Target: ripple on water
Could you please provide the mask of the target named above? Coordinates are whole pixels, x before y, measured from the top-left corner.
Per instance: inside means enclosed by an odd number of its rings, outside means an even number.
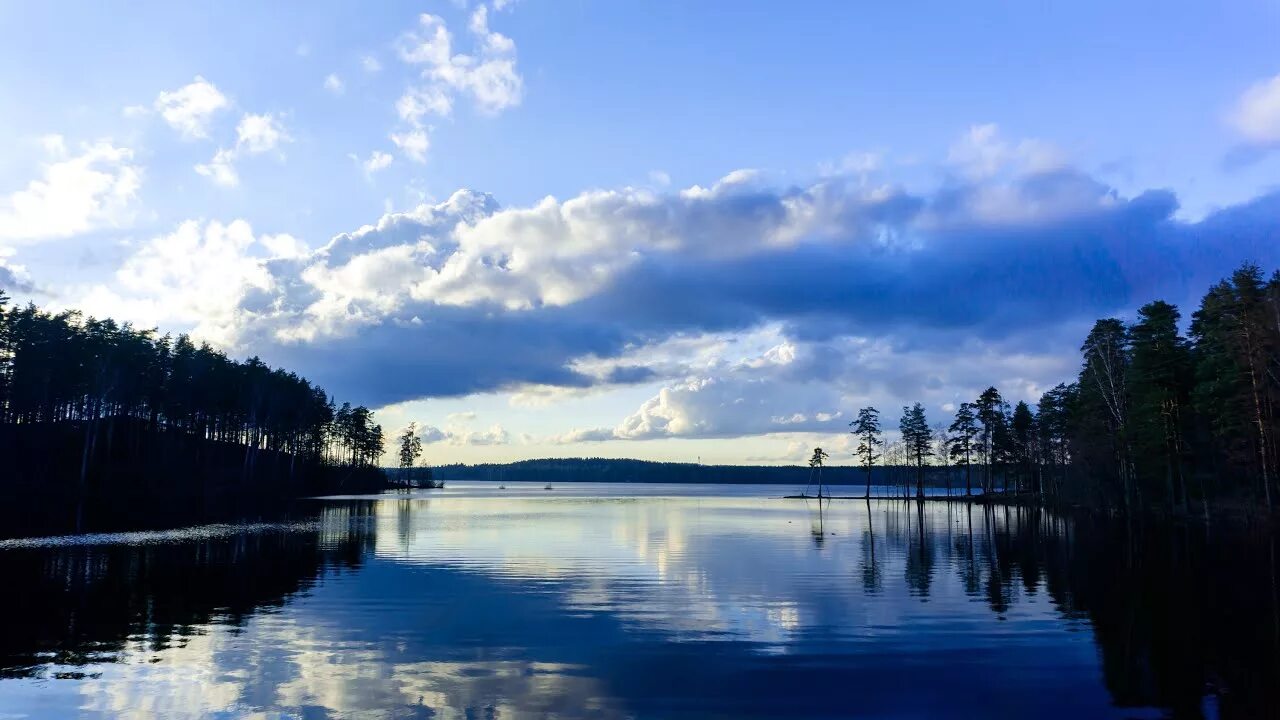
[[[4,539],[0,541],[0,550],[21,549],[61,548],[91,546],[176,544],[189,542],[219,539],[241,535],[286,532],[315,532],[321,526],[317,520],[282,523],[212,524],[165,530],[119,532]]]

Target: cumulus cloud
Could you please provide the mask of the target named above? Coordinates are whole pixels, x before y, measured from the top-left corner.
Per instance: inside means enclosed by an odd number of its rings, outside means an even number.
[[[1071,375],[1074,349],[1093,318],[1130,309],[1155,297],[1185,304],[1244,259],[1279,265],[1280,194],[1268,195],[1190,223],[1176,218],[1177,198],[1162,190],[1127,196],[1069,167],[1044,172],[1021,166],[989,177],[949,178],[932,191],[915,193],[838,174],[800,186],[772,187],[752,173],[736,172],[708,185],[663,192],[633,188],[598,190],[506,209],[485,194],[461,190],[443,202],[391,214],[311,250],[256,261],[233,310],[225,313],[224,341],[305,373],[341,395],[356,389],[369,404],[497,391],[546,396],[626,385],[651,386],[653,395],[611,426],[581,429],[579,438],[721,437],[757,432],[831,432],[859,402],[874,400],[888,413],[910,398],[940,410],[992,382],[1027,396]]]
[[[1035,139],[1025,139],[1012,143],[1003,137],[998,126],[994,124],[973,125],[959,140],[950,147],[948,158],[950,164],[970,178],[979,180],[993,177],[1011,168],[1017,171],[1037,173],[1061,169],[1066,163],[1066,157],[1064,153],[1049,143]],[[860,160],[861,172],[869,172],[879,167],[879,161],[875,156],[863,156]]]
[[[28,274],[23,267],[8,265],[2,253],[0,253],[0,290],[11,296],[15,292],[29,293],[35,291],[35,287],[31,282]]]
[[[688,378],[666,385],[612,427],[575,429],[554,439],[562,443],[611,440],[647,440],[667,438],[722,438],[767,434],[844,433],[853,408],[870,405],[880,408],[890,428],[905,400],[924,402],[931,422],[946,419],[959,401],[972,400],[990,383],[1000,386],[1008,398],[1031,400],[1076,369],[1079,360],[1060,350],[1078,343],[1078,337],[1056,337],[1048,343],[1046,334],[1034,329],[1000,341],[947,336],[952,346],[924,347],[902,338],[849,336],[809,341],[788,339],[754,357],[731,359],[726,354],[709,364],[700,364]],[[745,336],[786,336],[786,331],[771,327]]]
[[[1239,98],[1229,119],[1231,124],[1246,142],[1255,145],[1268,146],[1280,144],[1280,73],[1270,78],[1259,81],[1248,88]]]
[[[237,125],[236,130],[237,140],[232,148],[220,148],[209,162],[195,165],[195,171],[199,174],[208,177],[217,184],[226,187],[233,187],[239,185],[239,176],[234,165],[237,159],[245,155],[257,155],[277,150],[281,145],[293,141],[279,119],[271,113],[261,114],[245,113]]]
[[[134,163],[133,151],[106,141],[83,145],[75,156],[69,153],[62,136],[52,135],[42,139],[41,143],[50,157],[39,178],[31,181],[24,189],[0,197],[0,242],[29,242],[65,237],[105,227],[117,227],[129,223],[141,183],[142,169]]]
[[[455,39],[442,18],[429,14],[420,14],[417,28],[404,34],[397,43],[397,55],[403,63],[421,68],[416,82],[405,89],[395,105],[403,126],[391,134],[391,139],[409,159],[424,163],[429,143],[426,122],[428,116],[447,116],[452,113],[456,96],[469,98],[476,109],[485,114],[496,114],[520,103],[523,92],[523,80],[517,68],[515,43],[508,37],[489,28],[487,7],[482,4],[473,11],[467,26],[476,48],[470,53],[454,53]]]
[[[209,177],[215,184],[225,187],[236,187],[239,183],[239,176],[234,166],[235,152],[230,149],[219,149],[208,163],[201,163],[194,166],[195,171],[202,176]]]
[[[190,220],[182,223],[171,233],[154,237],[135,248],[117,271],[113,283],[94,286],[84,293],[77,305],[104,315],[132,320],[147,325],[167,323],[190,327],[201,338],[220,344],[229,342],[241,306],[250,291],[270,292],[276,283],[269,265],[309,254],[309,250],[301,240],[285,234],[256,236],[247,221],[237,220],[227,223]]]
[[[342,95],[345,91],[345,86],[341,78],[335,73],[331,73],[324,78],[323,85],[324,89],[335,95]]]
[[[392,133],[389,137],[392,141],[407,157],[416,162],[422,163],[426,161],[426,156],[429,146],[429,140],[425,129],[418,128],[402,133]]]
[[[261,154],[275,149],[281,144],[292,140],[279,121],[272,113],[258,114],[246,113],[237,125],[237,150],[254,154]]]
[[[161,92],[155,101],[153,107],[170,126],[176,130],[186,139],[202,139],[208,137],[209,125],[213,116],[230,105],[228,98],[214,85],[199,75],[192,82],[176,90]]]
[[[495,424],[487,428],[476,430],[466,427],[448,427],[444,428],[428,425],[421,428],[419,436],[424,444],[440,443],[457,446],[489,446],[510,444],[511,439],[510,434],[501,424]]]

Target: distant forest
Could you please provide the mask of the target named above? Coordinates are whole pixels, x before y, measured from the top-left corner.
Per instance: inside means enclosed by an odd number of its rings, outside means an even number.
[[[797,466],[734,466],[603,458],[527,459],[505,464],[451,464],[433,468],[433,478],[444,481],[463,480],[552,483],[563,482],[620,482],[794,484],[805,485],[811,477],[810,468]],[[824,468],[824,482],[835,485],[858,485],[864,481],[863,469],[848,466]],[[876,467],[877,484],[888,483],[896,468]]]
[[[273,494],[334,489],[381,489],[385,476],[375,465],[383,450],[383,433],[366,407],[337,406],[324,390],[291,372],[268,367],[256,357],[240,362],[185,335],[172,336],[84,316],[77,311],[45,312],[32,305],[12,308],[0,292],[0,454],[7,462],[0,474],[0,492],[23,490],[71,494],[142,489],[163,495],[232,487]]]

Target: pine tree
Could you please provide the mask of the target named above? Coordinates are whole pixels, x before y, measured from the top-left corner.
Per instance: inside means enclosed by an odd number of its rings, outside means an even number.
[[[974,404],[977,420],[982,424],[978,439],[978,451],[984,462],[984,476],[983,481],[984,493],[992,493],[994,485],[994,468],[998,462],[999,441],[1003,439],[1000,435],[1004,418],[1003,409],[1004,401],[996,387],[989,387],[982,393]]]
[[[1028,488],[1034,479],[1035,473],[1034,463],[1036,443],[1036,419],[1027,402],[1019,401],[1013,409],[1009,424],[1013,464],[1017,469],[1015,487],[1020,491]]]
[[[854,454],[860,460],[865,471],[866,483],[866,497],[870,498],[872,467],[875,461],[881,456],[876,452],[876,448],[884,444],[881,434],[879,412],[876,408],[868,406],[860,409],[856,420],[849,423],[854,429],[850,431],[858,441]]]
[[[900,423],[900,430],[907,454],[908,463],[914,462],[916,469],[916,485],[917,497],[924,498],[924,492],[923,485],[925,458],[932,455],[931,436],[923,405],[917,402],[911,407],[903,407],[903,413]]]
[[[1280,398],[1276,358],[1280,355],[1280,281],[1275,277],[1265,284],[1260,269],[1248,263],[1235,272],[1230,279],[1211,287],[1194,316],[1190,332],[1195,343],[1195,377],[1194,402],[1228,464],[1253,476],[1259,483],[1268,509],[1273,506],[1272,488],[1276,464],[1276,413]]]
[[[1049,475],[1051,487],[1046,493],[1056,497],[1060,495],[1061,485],[1067,480],[1066,473],[1071,460],[1069,446],[1073,425],[1070,413],[1075,401],[1076,385],[1059,384],[1043,394],[1037,406],[1037,429],[1039,437],[1040,462],[1049,466]],[[1045,493],[1047,489],[1042,486],[1040,492]]]
[[[1097,321],[1081,348],[1084,360],[1079,381],[1080,416],[1097,425],[1091,434],[1109,446],[1109,463],[1119,486],[1124,508],[1130,508],[1135,502],[1129,417],[1129,392],[1126,384],[1129,362],[1128,334],[1122,322],[1113,318]]]
[[[965,468],[966,496],[972,496],[972,457],[975,451],[975,444],[979,434],[979,430],[974,405],[970,403],[965,402],[960,404],[954,420],[948,429],[951,434],[949,452],[951,459]]]
[[[1140,480],[1147,481],[1162,476],[1165,496],[1171,507],[1186,508],[1187,500],[1183,468],[1185,455],[1186,415],[1191,389],[1191,359],[1189,347],[1178,331],[1179,312],[1175,306],[1162,301],[1156,301],[1141,307],[1138,321],[1128,329],[1132,357],[1128,382],[1131,398],[1130,414],[1134,453],[1141,461],[1137,467]]]
[[[402,480],[406,482],[412,468],[423,451],[422,441],[417,432],[416,423],[411,422],[404,430],[399,437],[399,458]]]

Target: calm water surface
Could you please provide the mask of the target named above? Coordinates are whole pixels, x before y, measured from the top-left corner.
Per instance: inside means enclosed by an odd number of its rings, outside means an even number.
[[[1264,532],[1217,526],[1131,526],[1115,519],[896,501],[818,503],[777,499],[795,488],[774,486],[562,485],[548,492],[540,486],[457,483],[443,491],[313,501],[306,512],[281,520],[157,531],[0,540],[0,717],[479,718],[562,717],[1275,717],[1280,681],[1275,539]]]

